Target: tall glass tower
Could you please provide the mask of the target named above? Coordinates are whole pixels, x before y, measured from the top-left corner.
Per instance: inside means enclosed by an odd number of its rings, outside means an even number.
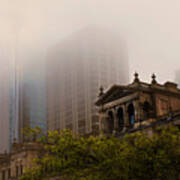
[[[10,132],[11,130],[10,125],[10,121],[9,121],[11,116],[10,112],[11,100],[10,94],[11,96],[10,87],[10,74],[11,76],[10,65],[9,52],[5,50],[2,46],[0,49],[0,54],[1,58],[0,63],[1,63],[0,68],[0,153],[4,152],[5,151],[9,151],[10,141]]]
[[[49,130],[69,128],[75,132],[82,134],[91,133],[97,122],[97,110],[94,105],[95,99],[97,98],[100,85],[106,88],[115,83],[127,83],[129,78],[128,58],[125,45],[119,37],[106,30],[98,28],[92,28],[90,27],[73,34],[70,37],[59,44],[50,51],[47,61],[47,108],[48,128]]]
[[[32,60],[25,63],[24,62],[23,71],[22,86],[21,90],[20,103],[20,116],[19,123],[20,141],[23,141],[23,134],[21,133],[22,129],[26,127],[27,126],[32,128],[37,127],[41,128],[44,133],[47,131],[46,107],[46,92],[45,71],[45,67],[43,62],[42,61],[38,61],[36,62]]]

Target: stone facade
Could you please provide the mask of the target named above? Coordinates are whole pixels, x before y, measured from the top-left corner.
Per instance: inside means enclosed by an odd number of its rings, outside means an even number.
[[[165,124],[173,121],[176,125],[180,126],[180,89],[177,88],[177,84],[171,82],[167,82],[163,85],[156,82],[156,77],[153,73],[152,80],[150,84],[140,81],[137,73],[135,73],[135,78],[133,83],[126,86],[114,85],[108,90],[104,93],[102,87],[101,90],[100,95],[96,103],[99,108],[99,131],[102,131],[107,134],[113,134],[111,133],[119,134],[123,134],[127,132],[133,132],[139,130],[145,130],[150,133],[151,133],[153,127],[157,124]]]
[[[25,172],[25,169],[32,167],[33,161],[33,159],[39,156],[42,150],[41,146],[37,143],[33,143],[28,142],[30,143],[18,144],[14,143],[12,148],[12,152],[8,154],[7,153],[1,154],[0,155],[0,180],[15,180]]]

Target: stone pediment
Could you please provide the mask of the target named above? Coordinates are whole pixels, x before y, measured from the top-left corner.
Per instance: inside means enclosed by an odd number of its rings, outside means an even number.
[[[126,96],[135,92],[134,88],[133,88],[126,86],[115,85],[113,86],[109,89],[100,97],[99,98],[95,103],[98,107],[98,105],[107,103],[118,99]]]
[[[150,84],[142,82],[137,82],[139,83],[133,83],[126,86],[116,85],[114,85],[109,89],[101,95],[95,103],[98,106],[118,99],[129,95],[133,93],[138,91],[150,93],[157,93],[172,96],[179,98],[180,98],[180,91],[177,87],[176,84],[174,84],[170,82],[165,83],[165,85],[155,84]]]

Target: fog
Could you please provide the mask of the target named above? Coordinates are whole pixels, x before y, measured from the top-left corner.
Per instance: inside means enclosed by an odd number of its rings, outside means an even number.
[[[158,81],[162,82],[175,79],[175,71],[180,68],[180,53],[179,49],[180,45],[180,10],[179,12],[180,4],[179,0],[107,0],[0,0],[0,42],[1,52],[6,52],[7,56],[0,54],[0,62],[12,59],[16,59],[21,64],[31,65],[37,63],[43,63],[46,58],[47,50],[49,49],[69,36],[73,33],[87,26],[92,25],[110,29],[120,35],[126,42],[128,49],[128,53],[130,69],[130,78],[135,71],[139,72],[141,80],[149,81],[152,72],[156,73]],[[33,71],[38,71],[38,69],[33,69]]]

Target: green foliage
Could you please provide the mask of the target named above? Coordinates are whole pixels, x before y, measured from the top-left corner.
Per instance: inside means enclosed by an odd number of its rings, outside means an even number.
[[[123,139],[117,138],[113,136],[109,138],[104,136],[100,137],[92,137],[86,138],[72,134],[69,130],[64,130],[60,132],[56,131],[49,132],[47,136],[42,138],[41,141],[47,153],[40,159],[36,159],[36,163],[33,169],[27,171],[27,173],[19,180],[34,180],[47,179],[51,177],[57,176],[62,178],[62,180],[136,180],[175,180],[180,178],[180,133],[178,129],[174,127],[170,127],[166,128],[158,128],[152,137],[148,137],[141,132],[126,135]]]
[[[27,141],[37,141],[42,135],[43,134],[41,129],[39,127],[31,128],[29,126],[25,127],[22,131],[22,132],[24,136],[24,140]]]

